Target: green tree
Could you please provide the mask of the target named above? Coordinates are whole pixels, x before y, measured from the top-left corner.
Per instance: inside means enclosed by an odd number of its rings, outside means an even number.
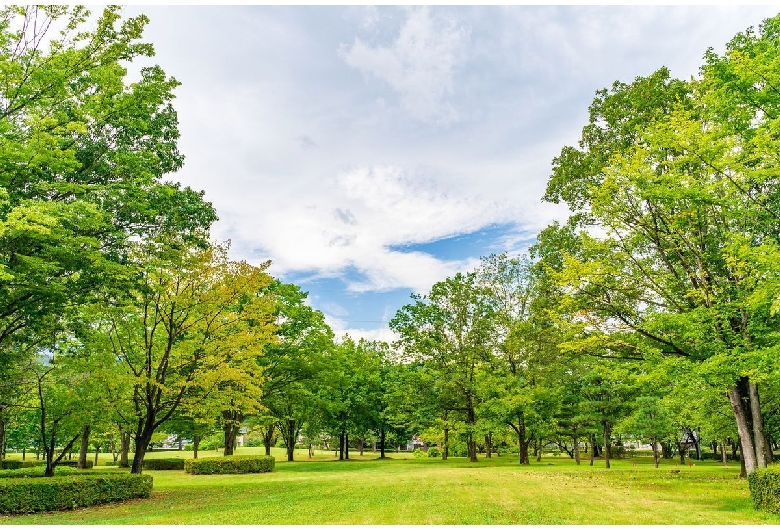
[[[390,322],[390,328],[400,335],[398,345],[406,355],[428,363],[437,374],[436,384],[446,404],[442,403],[442,411],[456,411],[465,415],[468,453],[471,461],[476,461],[477,457],[475,436],[476,410],[479,399],[477,392],[476,378],[478,366],[488,361],[492,356],[495,308],[488,289],[479,284],[476,272],[464,274],[460,273],[441,282],[437,282],[426,295],[412,295],[414,302],[401,308]]]

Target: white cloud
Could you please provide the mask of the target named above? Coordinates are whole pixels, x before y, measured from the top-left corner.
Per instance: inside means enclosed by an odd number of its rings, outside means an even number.
[[[454,91],[454,76],[465,60],[470,31],[456,19],[439,15],[432,16],[427,7],[409,9],[407,19],[393,42],[386,46],[373,46],[356,37],[351,46],[342,45],[338,54],[347,64],[367,75],[378,77],[388,83],[400,95],[402,107],[415,119],[425,122],[447,124],[458,120],[458,112],[446,98]],[[366,18],[368,28],[374,26],[377,20],[375,13]]]

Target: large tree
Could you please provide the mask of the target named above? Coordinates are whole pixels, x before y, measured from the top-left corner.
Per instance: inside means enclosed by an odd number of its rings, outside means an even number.
[[[564,255],[565,266],[557,278],[566,291],[570,323],[581,331],[568,345],[613,357],[679,356],[701,364],[708,381],[730,398],[748,472],[767,463],[758,385],[770,374],[777,322],[771,310],[772,294],[777,292],[778,224],[776,134],[780,112],[779,74],[777,67],[779,18],[767,20],[757,34],[751,30],[732,39],[723,57],[708,51],[701,78],[687,83],[672,79],[665,68],[629,84],[619,83],[597,94],[579,148],[566,147],[556,159],[545,199],[566,202],[573,212],[568,226],[579,229],[579,252]]]
[[[403,306],[390,322],[390,327],[400,335],[398,345],[407,356],[428,363],[437,374],[436,384],[442,400],[442,413],[455,412],[464,415],[469,459],[475,462],[477,458],[475,434],[476,420],[476,410],[479,400],[477,380],[478,367],[491,358],[494,345],[495,305],[487,288],[479,282],[475,272],[455,276],[434,284],[429,293],[424,295],[412,295],[413,303]]]

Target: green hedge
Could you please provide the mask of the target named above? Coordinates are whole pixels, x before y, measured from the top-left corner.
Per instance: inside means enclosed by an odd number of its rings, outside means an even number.
[[[181,470],[185,469],[185,460],[178,458],[165,458],[163,459],[145,459],[143,462],[143,469],[152,470]]]
[[[185,461],[185,472],[192,474],[230,474],[271,472],[275,466],[275,457],[262,455],[254,456],[235,456],[194,459],[189,459]]]
[[[2,460],[0,463],[0,469],[6,470],[10,469],[29,468],[39,466],[45,466],[45,461],[25,460],[26,461],[18,460]]]
[[[78,460],[61,460],[57,465],[58,468],[60,466],[65,467],[78,467]],[[86,469],[90,469],[94,467],[94,462],[88,459],[86,462]]]
[[[780,466],[772,466],[767,468],[757,469],[748,475],[748,480],[750,492],[756,509],[776,514],[780,514]]]
[[[28,478],[11,478],[0,481],[0,513],[28,513],[72,509],[138,498],[148,498],[151,492],[153,480],[151,476],[122,473],[111,473],[109,474],[89,474],[57,476],[49,478],[44,477]]]

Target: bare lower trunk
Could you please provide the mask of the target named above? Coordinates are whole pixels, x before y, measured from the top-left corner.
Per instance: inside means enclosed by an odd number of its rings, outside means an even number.
[[[193,438],[193,459],[197,459],[198,457],[198,451],[201,438],[199,435],[194,435]]]
[[[130,433],[122,430],[120,432],[120,462],[119,467],[125,468],[129,467],[129,458],[130,440],[131,438]]]
[[[750,382],[748,384],[750,407],[753,431],[753,437],[755,446],[756,464],[758,468],[763,468],[767,466],[766,444],[763,420],[760,407],[760,402],[757,384]]]
[[[87,465],[87,455],[89,447],[90,425],[84,426],[82,431],[80,447],[79,456],[77,463],[77,468],[82,469],[86,469]]]
[[[100,451],[102,447],[101,445],[96,445],[95,448],[94,466],[98,466],[98,462]]]
[[[447,461],[449,450],[449,429],[445,427],[444,430],[443,436],[442,459]],[[446,415],[445,418],[446,421]]]
[[[652,439],[653,454],[654,460],[654,467],[658,469],[660,461],[660,456],[658,448],[657,437],[654,436]]]
[[[345,444],[344,448],[345,454],[345,459],[348,460],[349,458],[349,440],[348,433],[345,432]]]
[[[274,443],[274,434],[276,429],[275,425],[270,425],[267,429],[263,431],[263,440],[265,451],[265,455],[270,456],[271,452],[271,448]]]
[[[756,454],[748,424],[748,418],[743,401],[736,386],[728,389],[728,397],[734,413],[740,440],[741,449],[740,453],[744,462],[745,476],[753,471],[757,468]]]
[[[573,442],[574,446],[573,448],[574,454],[574,458],[577,466],[579,466],[581,462],[580,461],[579,437],[575,434],[573,437]]]
[[[385,444],[386,432],[384,428],[383,427],[380,431],[380,458],[385,458]]]
[[[492,457],[491,450],[491,437],[488,433],[485,437],[486,454],[486,458],[490,458]]]
[[[722,462],[724,466],[727,466],[726,442],[726,440],[723,440],[721,443],[721,456]]]
[[[611,455],[610,440],[611,430],[610,425],[608,421],[604,421],[603,424],[604,451],[605,468],[610,469],[610,459]]]
[[[595,459],[597,448],[596,450],[595,435],[593,434],[590,435],[591,446],[590,457],[590,461],[589,465],[592,466],[594,465],[594,457]]]

